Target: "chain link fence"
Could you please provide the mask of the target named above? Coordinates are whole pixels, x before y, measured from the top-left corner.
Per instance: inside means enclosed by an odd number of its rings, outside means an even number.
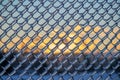
[[[5,80],[48,80],[77,80],[120,80],[120,0],[0,0],[0,79]]]

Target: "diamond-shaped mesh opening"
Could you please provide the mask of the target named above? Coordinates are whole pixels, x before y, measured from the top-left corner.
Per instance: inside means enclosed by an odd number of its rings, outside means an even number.
[[[90,0],[24,0],[26,1],[20,0],[1,0],[0,3],[0,79],[7,80],[25,79],[36,80],[36,79],[41,80],[41,79],[46,80],[48,79],[53,80],[61,79],[59,80],[69,80],[67,79],[74,80],[72,79],[79,80],[77,79],[84,80],[120,80],[120,0],[96,0],[98,1]]]

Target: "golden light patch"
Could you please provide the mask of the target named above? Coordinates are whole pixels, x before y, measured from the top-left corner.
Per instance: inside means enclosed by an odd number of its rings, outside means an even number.
[[[73,50],[76,46],[77,45],[73,43],[71,44],[70,44],[68,48],[71,50]]]
[[[46,45],[43,43],[41,43],[38,47],[39,49],[43,49]]]
[[[118,44],[116,48],[118,50],[120,50],[120,44]]]
[[[120,33],[118,33],[117,36],[118,39],[120,39]]]
[[[85,49],[86,46],[83,42],[81,45],[80,43],[79,49],[81,50]]]
[[[28,47],[30,49],[32,49],[35,45],[33,42],[29,44]]]
[[[41,39],[40,37],[37,37],[32,41],[37,44]]]
[[[67,43],[68,43],[72,40],[70,39],[72,38],[68,37],[62,42]]]
[[[85,32],[87,32],[92,28],[90,26],[86,26],[84,29]]]
[[[102,40],[97,37],[94,41],[94,44],[98,45],[97,44]]]
[[[44,52],[44,54],[49,54],[51,51],[48,49],[47,48]]]
[[[64,37],[66,34],[65,32],[61,32],[59,35],[60,38]]]
[[[74,39],[74,43],[76,43],[76,44],[80,42],[82,40],[80,39],[82,38],[78,37]]]
[[[113,44],[109,44],[107,47],[108,50],[110,50],[115,47],[114,46]]]
[[[30,41],[30,37],[27,37],[23,39],[23,42],[26,43]]]
[[[86,34],[83,30],[79,35],[80,37],[84,37]]]
[[[54,52],[55,55],[57,55],[61,53],[62,52],[58,49],[57,48]]]
[[[4,50],[4,53],[7,53],[9,50],[9,48],[4,48],[3,52]]]
[[[52,43],[49,45],[49,49],[51,49],[55,48],[56,45],[53,43]]]
[[[61,40],[57,38],[57,39],[54,40],[54,42],[55,44],[59,42]]]
[[[80,30],[81,28],[82,27],[78,25],[74,28],[74,32],[75,30],[76,32]]]
[[[85,39],[84,42],[86,44],[90,43],[91,41],[91,37],[90,39],[89,37]]]
[[[70,54],[72,52],[68,49],[67,49],[62,53],[65,54]]]
[[[7,46],[10,50],[15,44],[13,42],[9,42]]]
[[[26,45],[22,42],[17,46],[18,50],[20,50]]]
[[[74,54],[80,54],[81,52],[82,51],[78,49],[74,51]]]
[[[69,35],[70,38],[74,37],[76,34],[73,30]]]
[[[97,26],[94,28],[94,32],[97,32],[101,30],[101,27],[99,26]]]
[[[26,48],[24,52],[27,53],[31,52],[31,49],[27,48],[27,50]]]
[[[116,44],[119,40],[116,38],[115,38],[112,40],[112,44]]]
[[[65,44],[63,43],[62,44],[61,43],[59,47],[57,48],[62,49],[65,47]]]
[[[45,38],[43,42],[46,44],[50,42],[49,41],[52,39],[48,37],[46,38]]]
[[[94,50],[96,46],[94,44],[90,44],[92,45],[88,45],[90,46],[88,47],[90,51]]]

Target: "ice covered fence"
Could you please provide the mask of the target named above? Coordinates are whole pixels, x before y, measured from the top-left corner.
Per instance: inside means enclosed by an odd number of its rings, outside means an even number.
[[[58,79],[85,79],[83,80],[89,79],[95,80],[108,79],[120,79],[120,0],[96,0],[98,1],[90,0],[24,0],[26,1],[20,0],[1,0],[0,3],[0,79]]]

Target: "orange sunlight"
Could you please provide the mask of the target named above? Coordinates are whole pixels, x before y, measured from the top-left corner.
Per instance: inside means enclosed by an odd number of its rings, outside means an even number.
[[[0,43],[0,47],[1,49],[4,45],[3,51],[6,52],[7,52],[12,49],[13,49],[17,51],[24,50],[24,52],[28,53],[32,51],[33,53],[37,53],[42,52],[45,54],[54,53],[56,55],[61,53],[66,54],[70,54],[72,50],[72,53],[77,54],[81,53],[81,51],[84,51],[85,54],[89,54],[90,52],[94,50],[97,54],[99,51],[105,50],[102,52],[105,53],[107,53],[109,51],[113,48],[114,48],[114,52],[118,52],[116,51],[120,50],[120,44],[117,44],[117,43],[120,39],[120,33],[112,40],[110,40],[115,34],[119,28],[117,27],[107,36],[106,35],[109,30],[109,28],[103,29],[99,26],[94,27],[96,28],[92,28],[89,26],[85,26],[87,27],[83,28],[79,25],[75,27],[73,31],[68,34],[67,35],[65,31],[60,32],[62,33],[57,34],[57,36],[54,40],[53,38],[56,34],[55,30],[48,34],[46,38],[42,39],[42,37],[37,36],[36,38],[32,39],[32,43],[31,40],[31,38],[27,36],[27,37],[20,41],[22,41],[22,42],[18,44],[16,43],[21,39],[18,37],[13,38],[11,42],[9,42],[5,47],[4,44],[5,43],[4,39],[1,39]],[[106,36],[106,38],[102,41],[100,40]],[[80,33],[79,31],[82,29],[82,30]],[[117,45],[116,47],[113,45]],[[98,33],[99,31],[99,35]],[[43,35],[45,35],[44,33]],[[101,31],[103,32],[100,32]],[[113,43],[110,43],[111,42]]]

